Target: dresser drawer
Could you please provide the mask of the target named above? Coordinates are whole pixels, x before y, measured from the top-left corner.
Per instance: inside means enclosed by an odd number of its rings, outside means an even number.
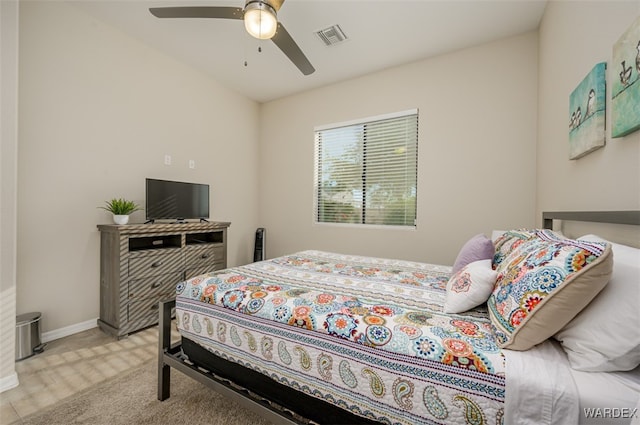
[[[189,268],[204,266],[218,262],[222,262],[224,259],[224,246],[213,246],[215,247],[199,248],[201,247],[187,250],[185,255],[186,267]]]
[[[128,286],[128,297],[130,300],[135,299],[140,299],[152,297],[157,300],[162,296],[165,295],[169,296],[175,294],[177,284],[183,280],[184,280],[184,272],[175,272],[167,275],[130,280]]]
[[[173,252],[159,253],[154,253],[153,255],[139,256],[132,256],[129,260],[129,278],[139,278],[163,275],[179,271],[184,269],[184,256],[180,251],[170,250]]]
[[[185,280],[189,279],[193,277],[223,269],[225,264],[222,262],[218,262],[213,264],[203,265],[197,266],[186,269],[185,276]]]
[[[147,299],[143,300],[129,302],[127,311],[128,327],[132,327],[136,329],[141,329],[158,323],[159,317],[159,306],[158,304],[161,299]],[[176,310],[172,308],[172,316]],[[162,300],[169,299],[167,298],[162,298]]]

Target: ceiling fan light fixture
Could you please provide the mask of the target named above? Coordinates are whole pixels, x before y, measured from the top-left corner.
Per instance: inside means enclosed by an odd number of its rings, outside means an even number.
[[[254,1],[246,4],[244,12],[244,22],[247,32],[254,37],[260,39],[270,39],[275,35],[277,28],[277,20],[276,11],[269,4],[262,1]]]

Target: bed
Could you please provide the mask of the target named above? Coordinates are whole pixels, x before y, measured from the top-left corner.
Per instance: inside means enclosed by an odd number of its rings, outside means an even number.
[[[164,400],[170,396],[170,368],[175,368],[241,403],[274,423],[505,424],[555,424],[638,423],[640,403],[640,331],[632,323],[638,323],[639,250],[591,235],[572,239],[552,230],[555,220],[595,221],[640,226],[640,211],[596,213],[543,213],[544,229],[522,229],[475,236],[462,247],[453,267],[317,251],[305,251],[196,277],[178,284],[176,299],[161,303],[158,372],[158,399]],[[173,307],[181,341],[174,345],[170,341]],[[597,328],[603,338],[583,338],[593,330],[593,317],[608,323]],[[621,315],[612,321],[612,303]]]

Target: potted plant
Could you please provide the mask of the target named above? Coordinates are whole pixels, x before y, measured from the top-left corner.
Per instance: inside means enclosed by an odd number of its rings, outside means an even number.
[[[130,214],[141,209],[137,204],[133,201],[126,200],[121,198],[116,199],[115,198],[109,201],[105,201],[105,206],[99,207],[113,214],[113,219],[116,224],[123,225],[128,223]]]

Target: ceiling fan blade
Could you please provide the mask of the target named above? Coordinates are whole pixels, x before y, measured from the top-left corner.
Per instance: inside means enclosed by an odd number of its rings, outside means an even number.
[[[150,8],[149,11],[155,16],[159,18],[211,18],[234,19],[243,20],[243,8],[227,7],[193,6],[190,7],[162,7]]]
[[[299,47],[281,23],[278,23],[276,34],[271,39],[280,49],[299,69],[304,75],[309,75],[313,73],[315,69]]]

